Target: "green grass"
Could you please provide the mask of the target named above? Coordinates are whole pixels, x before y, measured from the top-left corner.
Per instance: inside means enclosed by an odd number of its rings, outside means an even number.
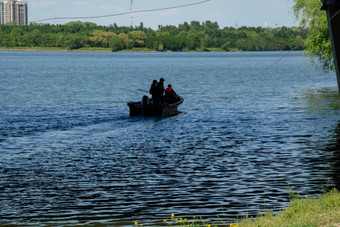
[[[206,48],[207,51],[214,52],[225,52],[223,49],[219,48]]]
[[[108,52],[112,52],[111,48],[94,47],[93,47],[82,47],[84,48],[74,49],[71,51],[97,51],[101,52],[99,51]]]
[[[340,192],[335,189],[325,194],[318,197],[309,197],[303,198],[299,196],[293,199],[289,204],[286,209],[282,210],[279,214],[275,215],[271,212],[267,212],[256,219],[245,219],[241,221],[240,226],[244,227],[263,226],[280,226],[299,227],[304,226],[308,227],[319,226],[340,226]]]
[[[128,52],[156,52],[155,50],[147,48],[143,48],[141,47],[139,48],[125,49],[121,51]]]
[[[274,227],[278,226],[283,227],[340,227],[340,192],[334,188],[332,191],[319,196],[314,196],[302,197],[297,194],[290,193],[292,199],[287,207],[278,213],[273,213],[272,211],[268,211],[253,218],[246,217],[235,220],[236,223],[227,222],[222,220],[225,227]],[[198,217],[186,218],[177,217],[173,214],[169,218],[164,220],[162,224],[169,226],[181,226],[204,227],[211,227],[218,226],[213,223],[208,223]],[[136,226],[147,226],[140,223],[135,223]],[[221,227],[221,224],[217,225]]]

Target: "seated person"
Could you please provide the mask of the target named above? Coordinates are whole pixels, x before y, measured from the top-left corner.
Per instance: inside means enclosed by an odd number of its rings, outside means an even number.
[[[177,100],[177,95],[173,89],[172,88],[171,84],[169,84],[167,88],[165,90],[164,101],[170,103],[176,102]]]

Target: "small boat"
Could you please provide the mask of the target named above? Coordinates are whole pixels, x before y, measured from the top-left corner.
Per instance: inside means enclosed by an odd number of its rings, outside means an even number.
[[[157,116],[164,117],[176,115],[178,112],[178,106],[183,103],[184,99],[181,96],[177,95],[177,99],[173,102],[169,103],[166,102],[161,104],[155,105],[153,103],[152,99],[149,99],[149,97],[145,95],[140,102],[128,102],[127,105],[129,106],[130,112],[130,116],[136,116],[140,115],[147,116]]]

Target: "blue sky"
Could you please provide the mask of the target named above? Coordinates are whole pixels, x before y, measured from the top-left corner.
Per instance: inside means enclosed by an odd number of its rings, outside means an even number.
[[[186,4],[202,2],[204,3],[191,6],[158,11],[137,13],[111,17],[79,19],[73,19],[76,20],[93,22],[99,25],[108,25],[116,23],[119,26],[131,26],[133,17],[133,26],[139,25],[142,21],[145,27],[150,27],[155,29],[160,25],[177,25],[185,22],[190,22],[194,20],[202,22],[209,20],[213,22],[217,22],[222,27],[230,26],[234,27],[247,26],[275,27],[280,26],[299,26],[292,12],[293,0],[204,0],[184,0],[133,0],[132,11],[137,11],[164,8],[169,8]],[[116,14],[130,12],[130,4],[131,0],[25,0],[28,2],[29,18],[30,22],[51,18],[70,17],[92,17]],[[53,19],[51,20],[41,21],[41,23],[62,24],[72,20],[72,19]]]

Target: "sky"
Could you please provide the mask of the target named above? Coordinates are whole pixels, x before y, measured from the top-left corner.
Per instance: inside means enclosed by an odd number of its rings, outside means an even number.
[[[28,17],[29,22],[47,23],[54,24],[64,24],[70,21],[85,21],[107,26],[111,25],[115,23],[119,26],[139,26],[142,21],[145,27],[156,29],[161,25],[173,25],[177,26],[185,22],[198,21],[203,22],[209,20],[213,22],[218,22],[219,28],[228,27],[239,27],[243,26],[260,27],[278,27],[285,26],[290,27],[299,25],[292,12],[292,8],[294,4],[294,0],[133,0],[132,9],[130,4],[132,0],[24,0],[28,2]],[[69,19],[57,19],[65,17],[87,17],[89,18]],[[145,10],[154,10],[152,9],[164,9],[147,12],[137,12]],[[100,16],[113,15],[124,14],[117,16],[110,16],[99,18],[94,18]],[[193,4],[193,5],[184,7],[182,5]],[[165,10],[164,8],[171,8]]]

